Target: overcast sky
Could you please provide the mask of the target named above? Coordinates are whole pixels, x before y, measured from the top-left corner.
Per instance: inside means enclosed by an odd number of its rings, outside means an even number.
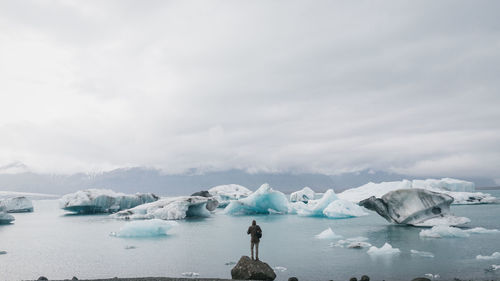
[[[180,173],[193,168],[202,171],[242,169],[252,172],[314,172],[331,174],[368,169],[398,172],[411,175],[500,177],[500,1],[165,1],[66,1],[0,1],[0,168],[4,172],[12,171],[12,163],[24,163],[31,171],[57,173],[88,172],[135,166],[157,167],[168,173]]]

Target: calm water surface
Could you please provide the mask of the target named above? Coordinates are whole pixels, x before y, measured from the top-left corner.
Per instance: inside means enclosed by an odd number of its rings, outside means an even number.
[[[369,275],[374,280],[409,280],[427,273],[439,274],[441,280],[459,278],[499,279],[500,272],[485,271],[491,264],[500,264],[500,260],[475,260],[476,255],[490,255],[495,251],[500,252],[500,234],[474,234],[467,238],[424,239],[419,237],[420,228],[392,225],[374,213],[362,218],[336,220],[323,218],[310,218],[293,215],[250,216],[236,217],[226,216],[219,211],[210,218],[179,221],[179,225],[168,236],[151,238],[118,238],[109,235],[127,222],[111,219],[104,215],[90,216],[65,215],[58,207],[57,200],[34,201],[35,213],[15,214],[15,224],[0,226],[0,251],[8,251],[0,257],[0,280],[35,279],[42,275],[50,279],[97,278],[155,276],[182,277],[182,272],[197,272],[202,277],[230,278],[231,262],[237,262],[242,255],[249,255],[249,238],[245,232],[252,219],[256,219],[263,229],[263,236],[260,248],[260,258],[272,266],[280,266],[288,269],[283,272],[277,272],[277,280],[286,280],[293,275],[302,280],[347,280],[353,276]],[[373,258],[364,250],[329,247],[331,240],[315,240],[314,236],[329,227],[345,238],[360,236],[367,237],[374,246],[380,247],[386,242],[401,250],[400,256]],[[457,215],[469,217],[472,221],[468,226],[500,229],[500,205],[477,205],[473,206],[453,206],[452,211]],[[435,253],[435,258],[416,257],[409,254],[411,249]],[[487,191],[500,198],[500,191]]]

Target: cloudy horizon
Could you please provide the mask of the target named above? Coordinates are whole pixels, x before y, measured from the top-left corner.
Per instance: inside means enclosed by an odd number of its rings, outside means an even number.
[[[15,167],[17,162],[39,173],[64,173],[104,171],[122,167],[154,167],[168,173],[181,173],[194,169],[207,172],[237,169],[252,172],[296,172],[334,174],[372,169],[416,176],[488,177],[500,181],[500,80],[500,19],[497,15],[500,3],[495,1],[386,1],[382,2],[292,1],[1,1],[0,9],[0,167]]]

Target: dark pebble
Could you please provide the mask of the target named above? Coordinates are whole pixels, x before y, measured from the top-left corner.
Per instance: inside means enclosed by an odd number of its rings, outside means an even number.
[[[353,277],[348,280],[350,281],[357,281],[357,278],[355,277]]]
[[[287,280],[290,281],[298,281],[298,278],[296,277],[291,277]]]
[[[360,280],[363,281],[369,281],[370,280],[369,276],[365,275],[363,275]]]
[[[78,280],[78,278],[74,276],[73,276],[71,280]]]
[[[422,277],[418,277],[412,280],[413,281],[432,281],[428,278]]]
[[[48,278],[44,276],[41,276],[36,280],[41,281],[47,281],[48,279]]]

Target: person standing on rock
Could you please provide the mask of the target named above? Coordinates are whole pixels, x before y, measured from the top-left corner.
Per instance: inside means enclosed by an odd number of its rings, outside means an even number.
[[[260,239],[262,236],[262,231],[259,225],[257,225],[255,219],[254,221],[253,219],[252,224],[249,228],[248,227],[247,234],[251,235],[251,257],[253,261],[254,259],[254,247],[255,245],[256,253],[256,257],[255,255],[257,262],[259,259],[259,254],[258,256],[259,250],[259,245]]]

